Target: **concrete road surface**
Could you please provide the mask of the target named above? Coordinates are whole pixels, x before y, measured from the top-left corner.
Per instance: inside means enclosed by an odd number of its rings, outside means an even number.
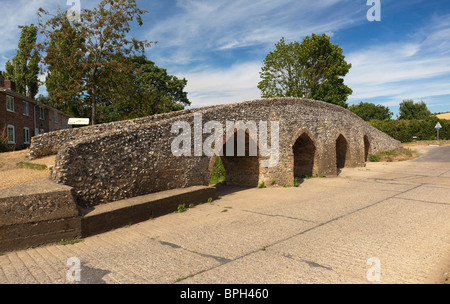
[[[175,213],[88,238],[72,245],[51,245],[3,254],[0,258],[0,283],[222,283],[226,284],[253,283],[443,283],[450,264],[450,147],[424,147],[419,150],[425,155],[414,161],[391,163],[368,163],[365,168],[345,168],[339,177],[314,178],[306,180],[298,187],[286,188],[244,189],[227,187],[219,188],[221,198],[211,203],[196,206],[183,213]]]

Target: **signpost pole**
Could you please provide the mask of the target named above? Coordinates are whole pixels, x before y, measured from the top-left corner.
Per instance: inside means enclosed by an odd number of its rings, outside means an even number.
[[[439,140],[439,131],[441,127],[440,123],[438,121],[435,127],[437,131],[437,140]]]

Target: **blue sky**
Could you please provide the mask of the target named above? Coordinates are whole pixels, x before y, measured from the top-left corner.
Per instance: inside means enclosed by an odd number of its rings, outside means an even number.
[[[367,5],[367,0],[254,0],[175,0],[153,1],[137,0],[138,6],[149,11],[143,19],[145,25],[133,27],[132,35],[136,38],[159,42],[146,51],[146,55],[158,65],[167,69],[169,73],[188,80],[186,90],[193,107],[237,102],[261,98],[257,85],[260,80],[259,75],[265,56],[274,49],[274,44],[284,37],[287,42],[300,41],[307,35],[327,33],[334,44],[339,44],[352,67],[344,82],[354,91],[347,103],[352,104],[364,101],[388,106],[394,114],[398,113],[399,103],[404,99],[424,100],[432,112],[450,111],[450,0],[381,0],[381,21],[369,22],[366,16],[371,6]],[[70,9],[72,1],[60,0],[22,0],[12,1],[0,0],[2,15],[0,22],[0,70],[4,70],[5,61],[14,56],[20,32],[17,25],[37,22],[36,12],[39,6],[51,11],[58,7]],[[90,8],[100,1],[80,0],[81,8]]]

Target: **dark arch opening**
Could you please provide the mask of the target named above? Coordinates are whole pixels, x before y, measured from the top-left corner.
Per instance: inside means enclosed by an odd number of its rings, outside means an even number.
[[[293,146],[294,164],[294,177],[301,178],[313,175],[314,163],[316,148],[312,139],[304,132],[296,141]]]
[[[255,145],[256,149],[257,149],[256,143],[251,139],[247,132],[245,134],[245,156],[238,156],[238,143],[237,132],[235,132],[233,137],[228,140],[223,146],[223,154],[220,158],[223,164],[225,171],[225,179],[227,185],[254,186],[258,186],[259,178],[259,163],[258,152],[255,156],[250,154],[250,145]],[[227,155],[227,150],[226,148],[227,144],[231,144],[232,140],[234,143],[234,153],[231,155]]]
[[[370,151],[370,142],[366,134],[364,137],[364,161],[367,162],[368,160],[369,155]]]
[[[345,167],[348,149],[348,145],[347,141],[343,135],[342,134],[337,138],[336,143],[336,163],[338,171],[339,173],[339,170]]]

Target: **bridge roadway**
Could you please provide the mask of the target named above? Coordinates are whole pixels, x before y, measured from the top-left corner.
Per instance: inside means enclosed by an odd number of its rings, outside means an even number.
[[[68,245],[49,245],[0,255],[0,283],[213,283],[437,283],[443,281],[443,272],[450,270],[450,147],[436,147],[422,146],[423,157],[413,161],[390,163],[368,163],[365,168],[347,168],[337,177],[307,179],[299,187],[251,188],[222,187],[218,189],[221,197],[214,202],[199,205],[184,212],[171,214],[84,239],[80,242]]]

